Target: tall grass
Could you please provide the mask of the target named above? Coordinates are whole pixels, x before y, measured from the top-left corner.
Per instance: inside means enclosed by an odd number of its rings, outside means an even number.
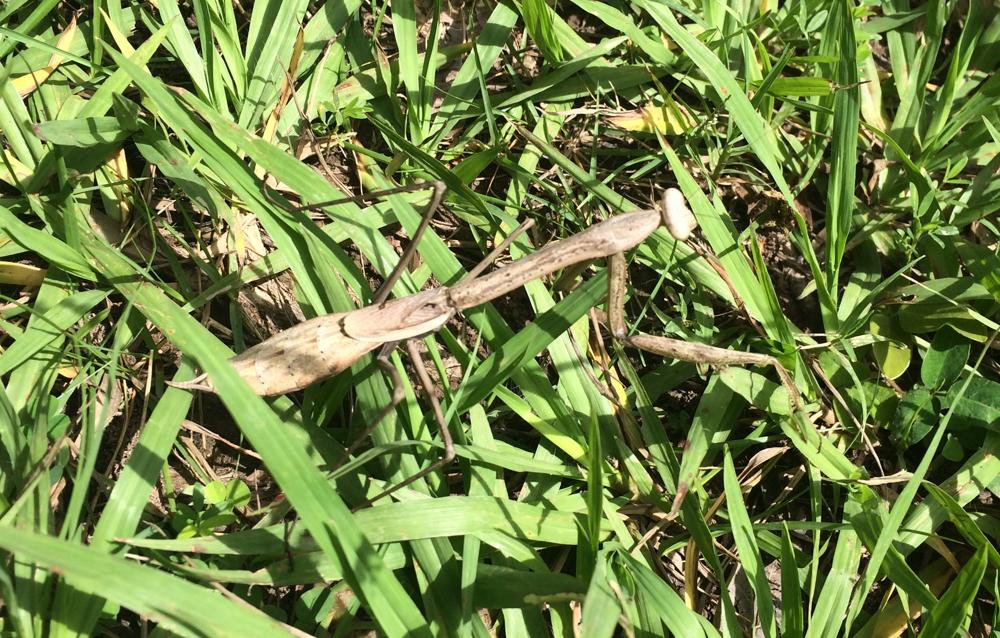
[[[1000,11],[982,2],[615,2],[391,3],[161,1],[138,6],[10,2],[0,9],[0,293],[3,297],[0,367],[0,613],[4,631],[22,637],[144,632],[197,635],[572,636],[789,636],[988,635],[996,625],[1000,387],[997,376],[1000,101]],[[684,364],[620,346],[602,326],[607,265],[591,263],[472,310],[421,340],[422,363],[391,354],[405,398],[359,447],[354,442],[392,397],[392,376],[365,356],[348,371],[285,397],[258,398],[226,360],[295,321],[366,306],[418,226],[427,190],[310,208],[345,195],[432,180],[446,183],[445,210],[418,246],[419,259],[391,291],[397,296],[458,281],[524,218],[537,224],[509,248],[514,259],[609,216],[650,205],[661,188],[680,187],[700,225],[692,244],[659,231],[630,254],[629,329],[777,357],[790,372],[805,409],[797,411],[773,370]],[[438,460],[443,446],[425,391],[411,381],[416,365],[428,366],[456,445],[456,461],[371,504],[370,499]],[[214,395],[169,384],[209,375]]]

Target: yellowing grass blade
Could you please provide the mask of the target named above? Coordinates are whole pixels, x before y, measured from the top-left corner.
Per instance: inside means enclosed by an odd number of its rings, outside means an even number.
[[[665,95],[666,102],[660,106],[651,103],[640,109],[611,116],[607,118],[609,124],[617,128],[634,132],[651,133],[659,133],[663,135],[679,135],[693,128],[696,123],[686,109]]]
[[[45,67],[36,71],[14,78],[12,82],[19,95],[25,97],[42,85],[54,72],[64,60],[64,56],[60,54],[53,54]],[[63,50],[68,50],[77,30],[75,15],[56,43],[56,48]]]
[[[40,286],[44,279],[47,273],[47,269],[25,264],[2,261],[0,264],[0,283],[32,287]]]

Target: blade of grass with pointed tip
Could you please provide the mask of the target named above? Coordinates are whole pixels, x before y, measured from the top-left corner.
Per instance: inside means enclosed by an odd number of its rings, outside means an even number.
[[[436,130],[431,143],[436,147],[456,125],[468,114],[474,111],[479,105],[474,99],[477,89],[485,88],[485,80],[480,81],[476,79],[486,76],[501,53],[518,18],[518,14],[508,4],[498,3],[472,44],[475,49],[462,65],[444,96],[442,102],[434,112],[431,128]]]
[[[983,487],[992,491],[1000,491],[1000,436],[992,432],[984,440],[981,447],[965,461],[960,469],[939,485],[956,503],[963,507],[978,497]],[[948,512],[936,499],[925,499],[914,506],[902,527],[895,543],[904,555],[908,555],[918,548],[948,516]]]
[[[883,572],[894,585],[910,599],[929,609],[936,604],[937,600],[926,584],[907,564],[903,556],[894,546],[890,546],[884,558]],[[882,526],[881,521],[885,509],[881,509],[882,501],[870,487],[860,484],[852,498],[862,506],[862,512],[851,517],[851,524],[861,540],[869,548],[874,546]]]
[[[26,330],[5,350],[0,358],[0,376],[8,374],[55,340],[66,336],[66,332],[97,304],[107,297],[107,291],[95,289],[74,293],[67,297],[41,315],[35,315]]]
[[[797,243],[808,263],[812,274],[817,281],[821,307],[827,312],[833,312],[834,306],[828,294],[823,272],[809,240],[810,234],[804,218],[798,211],[794,197],[785,180],[782,168],[782,157],[773,133],[754,108],[743,89],[716,56],[702,43],[679,24],[666,5],[654,4],[645,0],[637,0],[636,4],[644,9],[657,23],[681,48],[713,83],[735,124],[740,130],[760,161],[768,171],[785,200],[797,222],[801,236]]]
[[[596,305],[605,294],[606,280],[603,274],[591,279],[511,338],[507,340],[479,365],[468,380],[458,411],[462,413],[494,391],[498,385],[521,369],[553,341],[561,335],[590,309]],[[579,458],[581,435],[579,428],[563,429],[556,421],[557,431],[550,434],[552,441],[568,452],[573,451],[574,458]]]
[[[162,83],[111,50],[112,57],[129,72],[135,82],[155,105],[160,115],[178,135],[185,137],[191,144],[202,151],[204,160],[216,175],[232,188],[257,215],[288,260],[309,306],[316,312],[352,307],[340,281],[332,273],[340,271],[350,260],[337,245],[317,229],[305,213],[280,210],[264,199],[259,182],[243,161],[238,159],[231,149],[220,144],[218,136],[229,135],[242,140],[251,136],[235,125],[224,121],[206,105],[197,103],[190,97],[196,108],[192,111],[183,108],[175,93],[169,92]],[[213,131],[209,131],[191,115],[193,111],[199,113],[213,124]],[[324,187],[324,196],[334,189],[317,175]],[[255,137],[253,142],[273,148]],[[303,171],[309,169],[299,163]]]
[[[842,630],[847,612],[851,603],[851,593],[855,590],[857,573],[864,548],[856,533],[850,530],[843,530],[838,533],[832,561],[828,569],[823,570],[825,578],[809,618],[806,638],[833,638],[845,634]],[[858,509],[857,504],[849,500],[845,507],[845,518],[849,518]]]
[[[727,509],[733,536],[738,552],[738,557],[755,596],[755,604],[760,620],[760,629],[764,636],[773,637],[777,635],[774,612],[774,603],[753,529],[753,524],[748,514],[739,482],[728,446],[724,452],[724,468],[723,472]]]
[[[371,542],[376,544],[393,543],[425,539],[496,533],[528,541],[570,546],[577,543],[577,529],[583,518],[578,514],[588,506],[581,495],[575,495],[569,506],[556,507],[550,504],[530,504],[492,496],[453,496],[426,498],[376,505],[354,513],[353,518],[358,527],[363,528]],[[317,551],[317,542],[301,530],[287,537],[285,525],[274,525],[266,528],[198,538],[176,539],[156,539],[134,538],[124,541],[133,546],[166,551],[223,555],[250,554],[278,555],[290,548],[297,552]]]
[[[93,270],[80,255],[65,243],[50,233],[35,228],[23,222],[6,207],[0,206],[0,228],[11,241],[36,254],[70,274],[88,281],[94,281],[96,276]]]
[[[804,621],[804,602],[801,589],[795,552],[795,548],[792,544],[789,527],[786,522],[783,526],[780,562],[781,580],[781,634],[783,638],[799,638],[803,635]]]
[[[615,582],[609,566],[609,552],[603,551],[597,557],[595,568],[582,606],[581,638],[611,638],[618,625],[618,619],[621,613],[621,606],[611,583]]]
[[[307,0],[264,0],[253,3],[250,28],[246,36],[246,65],[250,76],[246,91],[246,96],[238,117],[239,128],[254,129],[263,113],[272,108],[281,86],[286,82],[285,71],[308,4]]]
[[[634,579],[640,596],[674,636],[694,637],[703,636],[714,638],[719,636],[718,630],[702,616],[686,606],[678,594],[647,566],[641,563],[632,556],[620,551],[616,557],[628,570],[629,575]],[[655,632],[658,627],[648,627],[646,631]]]
[[[24,38],[28,37],[43,20],[51,14],[53,8],[60,3],[55,0],[42,0],[32,7],[31,13],[24,17],[19,16],[17,23],[17,30],[11,33]],[[11,51],[16,47],[16,44],[23,40],[8,37],[7,41],[0,42],[0,58],[6,58]],[[4,18],[10,18],[5,15]]]
[[[167,45],[172,51],[180,63],[180,67],[186,72],[196,88],[206,98],[210,96],[209,87],[204,61],[199,50],[192,37],[185,20],[179,10],[177,0],[163,0],[155,5],[164,28],[168,29]]]
[[[30,561],[52,570],[80,590],[102,595],[181,635],[195,637],[209,635],[288,636],[287,629],[272,618],[255,609],[238,604],[211,591],[159,570],[109,555],[101,551],[33,532],[0,526],[0,547],[18,556],[20,561]]]
[[[419,145],[423,138],[423,116],[425,108],[423,101],[424,82],[421,76],[421,64],[422,58],[417,51],[417,31],[415,7],[411,1],[393,4],[392,11],[392,32],[397,46],[400,78],[406,93],[406,120],[409,125],[409,139]]]
[[[80,232],[90,261],[115,283],[116,287],[185,354],[195,359],[209,376],[221,399],[256,449],[261,451],[266,465],[281,486],[324,552],[343,565],[346,579],[362,598],[383,630],[389,635],[429,636],[424,619],[400,584],[385,567],[332,485],[313,464],[300,440],[265,402],[253,393],[227,361],[233,355],[218,339],[166,297],[157,287],[145,282],[141,272],[87,229],[81,228]]]
[[[871,551],[871,555],[858,591],[860,596],[867,596],[881,567],[886,553],[900,531],[900,527],[915,498],[917,491],[938,451],[956,406],[964,395],[975,375],[967,374],[953,402],[936,428],[919,464],[893,504],[875,547]],[[847,624],[848,628],[861,611],[862,604],[852,605],[852,612]],[[989,348],[983,348],[974,369],[978,369]]]
[[[712,443],[718,442],[717,435],[728,437],[729,427],[745,406],[745,402],[736,396],[722,381],[718,375],[711,375],[698,403],[694,417],[687,433],[685,450],[680,460],[678,490],[694,491],[698,486],[698,474],[707,457]]]
[[[986,547],[981,547],[963,567],[954,581],[927,616],[922,627],[918,638],[950,638],[963,632],[973,604],[978,593],[988,564]]]
[[[120,546],[113,539],[134,534],[143,511],[176,438],[182,422],[194,397],[190,392],[168,387],[145,423],[136,447],[143,453],[132,454],[113,487],[107,503],[94,529],[89,545],[95,550],[111,553]],[[54,599],[52,633],[57,636],[62,631],[90,635],[102,609],[104,597],[99,592],[85,593],[59,582]],[[183,360],[175,377],[179,382],[194,377],[194,368]]]
[[[827,243],[826,274],[831,298],[836,298],[838,286],[840,268],[851,227],[854,211],[854,192],[857,186],[856,178],[858,134],[860,118],[860,96],[854,20],[851,11],[853,4],[848,0],[837,0],[832,8],[826,37],[838,41],[840,58],[836,66],[838,87],[833,99],[833,111],[830,177],[830,184],[827,190]],[[840,309],[840,316],[849,316],[853,308]]]
[[[657,66],[670,67],[675,63],[677,56],[668,49],[663,42],[653,38],[637,26],[632,18],[610,4],[593,0],[572,0],[573,3],[588,13],[598,18],[608,26],[623,33],[651,59]]]
[[[958,531],[972,547],[985,552],[989,564],[995,569],[1000,568],[1000,553],[969,513],[965,511],[959,503],[943,489],[929,482],[925,482],[924,487],[938,504],[942,506],[947,513],[949,519]]]
[[[589,447],[586,460],[588,476],[586,497],[587,503],[587,520],[585,525],[581,525],[580,531],[581,541],[578,545],[576,575],[584,580],[588,580],[594,575],[600,542],[600,533],[604,499],[603,486],[603,467],[604,461],[601,442],[601,431],[597,415],[591,412],[587,439]]]

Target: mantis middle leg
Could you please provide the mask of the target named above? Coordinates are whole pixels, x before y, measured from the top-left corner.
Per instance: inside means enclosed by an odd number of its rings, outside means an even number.
[[[429,375],[422,357],[416,346],[416,339],[407,339],[404,343],[421,385],[431,404],[432,414],[440,432],[444,449],[442,455],[438,460],[369,499],[365,504],[370,504],[450,464],[455,459],[455,453],[453,440],[446,417],[434,392],[434,384]],[[396,347],[397,343],[388,343],[383,346],[374,362],[389,376],[394,390],[390,403],[383,407],[372,421],[348,449],[348,454],[352,453],[364,439],[372,433],[377,425],[389,415],[404,398],[401,380],[395,368],[388,359],[390,353]],[[513,240],[533,225],[533,220],[528,219],[521,224],[505,238],[462,279],[464,281],[476,278],[508,248]],[[422,235],[430,218],[426,212],[420,227],[415,234],[416,240]],[[409,261],[413,254],[407,248],[409,256],[405,252],[403,260]],[[385,298],[377,294],[374,303],[382,303]],[[436,189],[436,199],[431,202],[436,206],[441,201]],[[432,213],[434,209],[428,208],[428,212]],[[410,246],[416,246],[415,240]]]
[[[626,264],[624,255],[619,253],[609,257],[609,288],[607,304],[607,311],[609,328],[614,338],[630,346],[673,359],[698,364],[723,365],[754,365],[771,366],[776,370],[797,409],[801,406],[797,391],[790,375],[778,359],[770,355],[726,349],[699,343],[672,338],[651,335],[640,332],[630,335],[627,330],[624,318],[624,301],[626,281]]]

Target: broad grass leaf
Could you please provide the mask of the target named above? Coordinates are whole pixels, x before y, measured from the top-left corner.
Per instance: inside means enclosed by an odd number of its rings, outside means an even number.
[[[34,126],[34,130],[41,139],[57,145],[84,148],[90,148],[99,144],[118,144],[128,137],[131,131],[121,125],[119,118],[106,116],[103,117],[80,118],[69,120],[56,120],[38,123]]]
[[[987,551],[981,547],[964,566],[954,581],[925,619],[919,638],[950,638],[962,631],[970,614],[972,605],[979,590],[987,565]]]
[[[546,59],[555,63],[561,62],[564,58],[564,51],[554,31],[553,17],[545,0],[521,0],[521,12],[528,32]]]
[[[993,543],[979,526],[974,518],[945,490],[930,482],[925,482],[924,487],[938,504],[942,506],[948,514],[949,519],[965,540],[978,550],[985,551],[989,562],[994,568],[1000,568],[1000,554]]]
[[[832,81],[819,77],[779,77],[772,82],[766,90],[776,97],[801,97],[828,96],[832,91]]]
[[[971,349],[971,345],[968,340],[960,336],[953,330],[946,326],[936,333],[924,358],[921,367],[921,379],[925,386],[932,388],[940,388],[952,383],[958,378],[968,359]]]
[[[883,375],[890,380],[896,379],[903,375],[909,367],[912,357],[912,350],[902,339],[903,335],[893,318],[883,313],[878,313],[873,315],[869,323],[871,334],[885,338],[885,340],[877,342],[872,346],[875,358]]]
[[[906,449],[923,439],[932,429],[939,420],[939,405],[937,400],[927,388],[917,387],[906,393],[898,404],[891,428],[891,436],[899,449]]]
[[[170,574],[85,546],[29,531],[4,526],[0,531],[0,547],[18,556],[20,560],[30,561],[58,572],[78,589],[95,593],[114,601],[180,635],[193,637],[208,635],[288,636],[287,631],[280,623],[257,610],[235,602]]]

